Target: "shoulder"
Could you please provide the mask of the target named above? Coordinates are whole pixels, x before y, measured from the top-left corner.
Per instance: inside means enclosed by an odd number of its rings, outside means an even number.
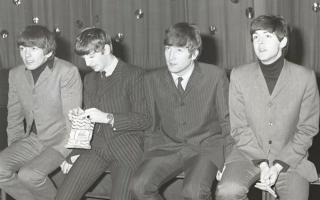
[[[162,75],[163,77],[163,74],[168,72],[167,67],[164,66],[162,67],[149,70],[145,73],[144,78],[147,81],[154,81],[159,80]]]
[[[310,76],[314,76],[314,71],[312,69],[296,64],[289,61],[285,60],[285,67],[287,67],[291,74],[299,79],[304,79],[302,78],[309,79]]]
[[[241,78],[245,78],[245,79],[253,75],[253,72],[257,70],[259,67],[258,63],[256,62],[251,63],[242,65],[232,68],[230,78],[236,78],[234,77]]]
[[[67,73],[71,71],[76,72],[78,72],[78,68],[73,64],[72,63],[62,59],[55,57],[54,62],[53,69],[58,71],[59,72],[63,73]]]
[[[16,66],[10,69],[9,72],[9,78],[11,79],[15,77],[21,78],[21,76],[25,71],[26,69],[24,65],[20,65]]]
[[[198,67],[201,73],[204,77],[209,77],[211,80],[213,76],[214,77],[220,79],[218,78],[223,78],[227,77],[227,75],[226,70],[222,68],[212,64],[203,63],[199,62],[197,62],[196,65],[196,67]],[[195,70],[197,70],[196,68]]]
[[[128,75],[131,76],[141,76],[145,71],[144,69],[135,65],[127,63],[119,59],[117,66],[117,67],[121,67],[121,70],[122,74]]]

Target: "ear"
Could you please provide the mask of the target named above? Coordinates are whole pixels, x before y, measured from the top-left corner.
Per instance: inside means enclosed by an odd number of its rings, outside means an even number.
[[[52,56],[53,52],[52,51],[48,53],[44,56],[47,58],[47,59]]]
[[[192,60],[196,60],[196,58],[197,58],[199,54],[199,50],[198,49],[196,50],[192,53],[191,57],[192,55],[191,59],[192,57]]]
[[[282,49],[287,45],[288,41],[287,37],[285,37],[281,40],[280,45],[281,49]]]
[[[109,55],[111,53],[111,49],[110,46],[111,45],[105,44],[104,49],[104,53],[105,55]]]

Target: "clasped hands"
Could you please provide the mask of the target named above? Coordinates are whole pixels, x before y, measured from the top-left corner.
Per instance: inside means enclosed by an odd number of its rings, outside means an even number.
[[[91,122],[96,123],[102,123],[111,124],[112,122],[112,120],[108,118],[109,113],[104,112],[96,108],[91,108],[84,110],[83,110],[80,108],[73,108],[75,109],[71,109],[68,114],[69,119],[71,122],[74,118],[74,116],[83,116],[84,118],[88,118]]]
[[[275,192],[271,187],[272,186],[275,184],[278,177],[282,169],[282,167],[281,165],[277,163],[270,167],[268,165],[266,162],[263,162],[259,165],[260,169],[260,182],[257,182],[255,186],[256,188],[267,191],[268,192],[273,196],[276,198],[277,196]]]

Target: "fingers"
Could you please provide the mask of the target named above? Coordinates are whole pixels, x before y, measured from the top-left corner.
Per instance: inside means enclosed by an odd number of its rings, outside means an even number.
[[[72,155],[70,159],[71,161],[73,163],[77,160],[80,155],[74,155],[73,157]]]
[[[263,183],[257,182],[255,185],[255,187],[261,190],[267,191],[269,193],[274,197],[276,198],[277,196],[275,192],[270,186]]]
[[[62,173],[67,174],[71,168],[72,166],[72,164],[67,163],[69,162],[64,161],[60,166]]]

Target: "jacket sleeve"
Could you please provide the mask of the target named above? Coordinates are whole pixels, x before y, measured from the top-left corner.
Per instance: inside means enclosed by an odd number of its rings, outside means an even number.
[[[228,100],[229,82],[225,72],[224,70],[220,77],[217,84],[217,91],[215,99],[216,106],[218,114],[220,125],[222,129],[222,134],[224,135],[225,141],[225,156],[227,156],[231,151],[233,144],[233,139],[230,134],[230,124],[229,111]]]
[[[71,150],[64,147],[67,142],[69,134],[71,130],[71,123],[68,118],[68,114],[69,110],[70,110],[77,107],[81,107],[82,101],[82,83],[80,75],[78,69],[75,67],[71,67],[69,71],[62,76],[60,90],[61,93],[62,111],[65,118],[66,127],[66,131],[65,138],[57,145],[53,147],[55,149],[62,153],[65,157],[66,156],[71,152]]]
[[[23,119],[24,121],[23,109],[16,90],[16,84],[13,77],[14,76],[12,70],[10,70],[9,74],[9,78],[8,82],[9,82],[8,102],[7,107],[8,111],[7,120],[8,124],[7,127],[8,145],[10,145],[14,142],[24,137],[25,133]]]
[[[291,167],[295,168],[299,164],[301,160],[307,156],[308,149],[311,147],[313,137],[318,133],[319,119],[319,94],[316,79],[313,70],[309,77],[308,77],[304,95],[301,103],[299,115],[295,133],[294,133],[292,138],[281,151],[276,159],[281,161],[287,164]]]
[[[248,158],[253,161],[260,159],[266,159],[267,155],[263,151],[261,147],[259,146],[254,133],[247,120],[245,106],[245,104],[251,102],[245,102],[239,81],[237,79],[237,71],[234,69],[231,74],[230,80],[229,97],[230,122],[231,126],[231,136],[234,138],[236,147]]]
[[[135,73],[131,75],[130,80],[127,84],[128,84],[128,96],[130,100],[131,104],[131,112],[125,113],[113,113],[114,117],[114,122],[113,126],[115,131],[124,131],[122,130],[131,131],[137,131],[146,130],[150,125],[150,119],[146,103],[145,92],[144,87],[143,76],[143,72],[139,70]]]

